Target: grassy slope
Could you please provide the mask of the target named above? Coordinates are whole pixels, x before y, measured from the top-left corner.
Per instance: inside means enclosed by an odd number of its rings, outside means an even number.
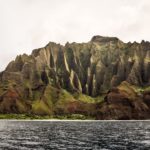
[[[86,104],[93,104],[103,102],[104,96],[100,96],[95,98],[79,93],[72,94],[63,89],[59,90],[51,86],[47,86],[42,98],[40,98],[40,95],[37,90],[37,94],[36,92],[35,95],[36,100],[33,100],[32,103],[32,111],[28,114],[0,114],[0,119],[95,119],[93,118],[92,118],[87,115],[80,114],[76,113],[70,113],[69,115],[67,108],[68,105],[75,102],[80,102]],[[122,82],[122,83],[118,88],[122,90],[126,93],[133,99],[139,94],[143,93],[143,91],[150,90],[150,87],[139,87],[131,85],[130,84],[126,82]],[[17,105],[21,110],[23,109],[24,110],[25,109],[23,104],[19,101],[17,101]],[[57,110],[63,110],[62,114],[57,114],[53,113]],[[87,109],[87,111],[91,111],[88,106]],[[0,88],[2,94],[3,91],[2,88]]]
[[[63,119],[94,119],[90,117],[82,114],[74,113],[76,114],[72,113],[69,114],[68,111],[67,106],[75,102],[83,103],[88,104],[93,104],[99,101],[101,101],[102,100],[98,98],[96,99],[89,96],[84,95],[80,93],[73,95],[65,90],[61,89],[62,90],[59,90],[48,85],[42,97],[40,99],[40,92],[39,94],[37,90],[36,93],[33,93],[34,95],[35,100],[31,101],[30,101],[32,105],[32,109],[30,113],[29,111],[29,114],[24,113],[20,114],[0,114],[0,119],[50,119],[54,118]],[[23,109],[24,111],[24,105],[18,101],[17,100],[17,105],[19,109]],[[57,110],[63,110],[64,114],[54,114],[54,110],[55,112]]]

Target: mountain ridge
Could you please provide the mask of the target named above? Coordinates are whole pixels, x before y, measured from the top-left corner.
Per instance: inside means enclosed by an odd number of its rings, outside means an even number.
[[[88,43],[66,43],[64,46],[50,41],[45,47],[33,50],[30,56],[25,54],[17,56],[15,60],[9,63],[5,70],[0,73],[0,111],[3,113],[7,112],[10,113],[33,113],[42,115],[45,114],[64,114],[68,113],[75,114],[77,113],[87,115],[89,111],[94,116],[99,119],[107,119],[134,118],[133,111],[141,114],[141,110],[144,110],[146,115],[140,117],[148,116],[149,112],[149,93],[144,89],[148,89],[150,85],[150,43],[143,41],[140,43],[135,42],[133,43],[125,43],[115,37],[110,37],[94,36]],[[130,108],[127,112],[125,111],[126,116],[120,112],[120,108],[125,109]],[[125,88],[129,87],[133,90],[132,94]],[[113,110],[109,108],[109,105],[115,106]],[[119,112],[122,116],[114,113],[114,110]],[[113,111],[112,116],[106,113]],[[66,111],[64,104],[69,106]],[[51,95],[53,95],[52,91],[56,93],[56,97]],[[87,104],[85,99],[90,100]],[[146,96],[146,103],[144,100],[144,96]],[[135,106],[136,104],[137,110],[134,110]],[[141,90],[137,92],[137,88]],[[6,105],[10,102],[10,106]],[[103,117],[105,113],[108,115]],[[137,100],[142,98],[142,101]],[[95,101],[94,104],[90,101]],[[98,97],[105,97],[102,99]],[[85,108],[84,112],[81,111]],[[14,102],[12,104],[12,98]],[[121,108],[117,107],[121,105]],[[118,100],[116,104],[116,99]],[[128,96],[132,95],[132,97]],[[9,100],[9,102],[5,102]]]

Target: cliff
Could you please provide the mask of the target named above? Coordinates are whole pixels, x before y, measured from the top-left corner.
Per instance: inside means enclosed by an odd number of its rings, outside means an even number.
[[[150,43],[143,41],[140,43],[125,43],[115,37],[109,37],[95,36],[87,43],[68,43],[64,46],[52,42],[48,43],[45,47],[34,50],[29,56],[25,54],[17,56],[15,60],[9,63],[5,70],[0,73],[0,113],[25,113],[43,115],[53,115],[76,114],[80,114],[92,116],[98,119],[146,119],[150,117],[149,113],[150,111]]]

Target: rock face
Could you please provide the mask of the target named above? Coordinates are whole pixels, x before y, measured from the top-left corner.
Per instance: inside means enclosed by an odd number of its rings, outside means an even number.
[[[149,92],[144,93],[143,95],[139,92],[136,92],[136,89],[131,85],[125,81],[121,83],[121,85],[116,88],[114,88],[110,91],[108,92],[106,98],[105,96],[105,101],[100,109],[99,116],[98,114],[98,119],[129,119],[146,119],[150,117],[149,100],[150,100],[148,96],[149,96],[148,94]],[[144,99],[143,101],[143,96],[144,94]],[[140,93],[140,96],[139,94]]]
[[[53,114],[56,112],[68,113],[73,110],[78,110],[80,106],[91,104],[91,114],[95,115],[98,113],[103,115],[97,117],[99,118],[106,119],[112,118],[125,118],[123,114],[121,117],[116,116],[111,117],[111,111],[121,111],[117,108],[120,104],[123,105],[124,113],[131,112],[129,119],[135,118],[132,112],[134,105],[128,97],[128,93],[122,92],[118,87],[124,81],[134,86],[144,88],[150,86],[150,43],[143,41],[140,43],[124,43],[115,37],[109,37],[95,36],[87,43],[68,43],[64,46],[51,42],[43,48],[33,50],[32,54],[28,56],[29,55],[24,54],[16,57],[15,61],[10,62],[5,70],[0,75],[0,112],[4,113],[5,112],[12,113],[16,112],[21,113],[25,112],[41,114]],[[134,110],[136,113],[140,109],[149,110],[149,92],[142,94],[142,98],[138,95],[135,99],[139,109]],[[97,102],[91,103],[84,102],[81,100],[73,96],[75,93],[86,96],[94,100],[101,95],[108,93],[103,104],[103,109]],[[56,110],[57,104],[61,101],[66,100],[68,105],[71,105],[68,112],[62,107],[60,111]],[[102,110],[100,113],[99,108],[110,113],[108,116],[104,116]],[[108,109],[109,104],[114,104],[115,108]],[[66,95],[72,98],[62,97]],[[74,113],[82,113],[79,111],[75,111]],[[139,99],[143,99],[141,104]],[[62,106],[66,103],[62,102]],[[126,107],[130,107],[126,111]],[[86,114],[89,110],[85,110]],[[18,106],[21,105],[22,109]]]

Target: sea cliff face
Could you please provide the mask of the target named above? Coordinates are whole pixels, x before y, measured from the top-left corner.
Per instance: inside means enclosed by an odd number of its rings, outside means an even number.
[[[97,119],[146,119],[150,118],[150,43],[143,41],[140,43],[125,43],[115,37],[109,37],[95,36],[87,43],[68,43],[64,46],[51,42],[44,47],[35,50],[29,55],[24,54],[16,57],[14,61],[10,62],[4,71],[0,73],[0,113],[25,113],[41,115],[53,115],[80,114],[94,117]]]

